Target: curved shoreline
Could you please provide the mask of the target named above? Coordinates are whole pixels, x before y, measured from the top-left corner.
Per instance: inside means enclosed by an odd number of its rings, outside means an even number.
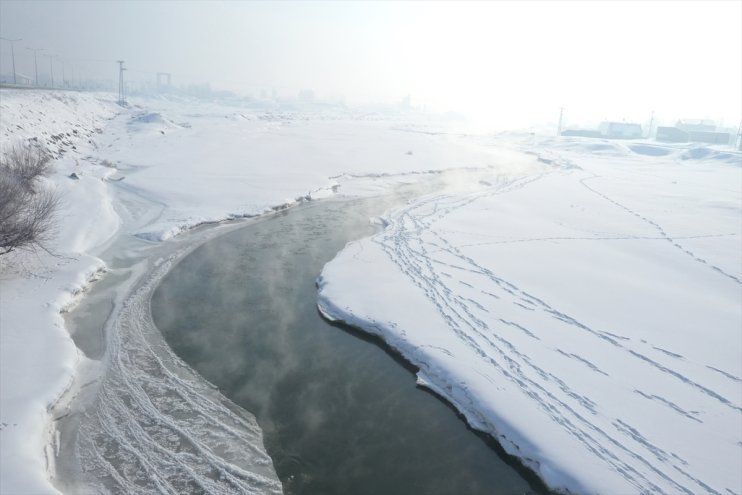
[[[105,318],[104,331],[105,352],[100,361],[83,358],[75,371],[73,385],[57,402],[51,410],[50,421],[50,446],[46,455],[56,453],[48,464],[51,479],[57,488],[79,488],[78,481],[93,482],[80,466],[77,450],[79,423],[82,419],[96,420],[86,413],[87,406],[100,407],[99,397],[101,387],[106,387],[105,383],[120,357],[111,350],[127,347],[114,339],[121,339],[122,323],[132,305],[140,306],[145,298],[147,306],[146,316],[140,310],[137,315],[151,326],[143,332],[139,329],[134,330],[157,341],[155,346],[165,356],[156,357],[155,361],[165,360],[176,369],[186,369],[204,383],[200,390],[219,396],[217,402],[223,400],[231,404],[230,400],[215,391],[215,387],[182,362],[169,348],[154,325],[149,307],[150,298],[164,276],[191,252],[203,244],[235,230],[249,226],[253,222],[260,222],[285,213],[289,209],[302,205],[304,201],[298,201],[292,205],[281,204],[262,215],[200,224],[165,242],[155,243],[136,236],[122,236],[121,230],[107,252],[109,258],[116,258],[126,251],[123,263],[118,258],[118,266],[109,269],[108,277],[117,274],[124,278],[105,290],[109,292],[112,308]],[[65,325],[74,339],[79,329],[72,328],[69,319]],[[78,308],[90,303],[95,304],[90,297],[86,297],[77,303]],[[73,453],[72,460],[57,464],[56,460],[64,457],[67,453]],[[448,405],[454,404],[443,396],[428,389]],[[96,453],[92,442],[87,440],[88,452]],[[539,493],[548,493],[547,489],[541,490],[537,480],[534,487]],[[117,414],[106,414],[110,418],[116,418]],[[493,442],[498,443],[497,438],[487,437]],[[120,384],[119,378],[113,377],[113,381]],[[116,394],[106,393],[109,399]],[[131,251],[139,254],[131,257]],[[172,370],[166,364],[163,369]],[[95,285],[90,292],[97,290]],[[532,478],[528,483],[534,485]]]
[[[50,477],[58,443],[55,423],[67,413],[60,392],[72,386],[64,395],[89,394],[93,387],[85,378],[100,373],[87,357],[95,354],[95,349],[80,350],[71,340],[84,337],[69,324],[70,314],[60,314],[71,303],[87,307],[91,295],[116,277],[131,287],[135,271],[147,266],[126,264],[111,254],[113,245],[125,240],[136,256],[148,240],[187,232],[198,223],[265,213],[270,205],[292,204],[304,190],[314,199],[333,194],[350,179],[350,189],[362,195],[374,194],[393,185],[408,184],[430,173],[444,173],[462,163],[492,174],[496,164],[512,153],[459,140],[452,142],[420,136],[403,136],[376,120],[367,123],[343,112],[327,122],[301,124],[301,132],[273,132],[272,123],[236,116],[234,107],[223,102],[204,103],[207,113],[198,113],[199,102],[147,101],[125,110],[106,95],[94,94],[68,97],[61,91],[52,98],[42,98],[29,92],[6,98],[2,122],[13,137],[41,139],[44,134],[54,136],[45,140],[60,154],[50,183],[65,191],[68,200],[60,227],[64,236],[54,245],[63,258],[47,257],[7,270],[9,283],[3,282],[3,407],[0,425],[3,446],[0,490],[55,493]],[[220,150],[217,160],[221,165],[208,188],[202,179],[204,143],[218,143]],[[156,124],[145,125],[136,119],[140,111],[160,112],[186,124],[160,133]],[[110,299],[94,318],[102,321],[123,302],[121,294]],[[87,276],[101,266],[104,259],[109,273],[100,281],[92,283]],[[39,129],[31,114],[47,115]],[[276,167],[243,167],[247,163],[258,165],[268,160]],[[305,155],[304,143],[311,143],[317,153]],[[294,175],[294,171],[309,164],[305,174]],[[59,132],[66,132],[69,138],[57,143]],[[98,330],[98,351],[104,353]],[[249,147],[235,137],[248,138]],[[349,120],[355,132],[347,135]],[[389,146],[378,147],[375,143],[388,141]],[[69,132],[72,125],[80,132]]]
[[[478,428],[472,424],[469,417],[463,411],[458,404],[450,399],[441,389],[422,379],[418,375],[420,368],[415,364],[399,349],[388,343],[381,334],[369,330],[370,326],[366,328],[358,326],[343,319],[337,319],[324,311],[318,301],[317,308],[320,315],[331,325],[358,338],[366,341],[380,348],[402,367],[416,378],[416,387],[428,393],[447,407],[466,425],[467,429],[482,439],[487,446],[496,452],[500,459],[518,472],[529,484],[534,493],[542,495],[548,495],[562,493],[548,486],[535,469],[531,466],[521,457],[507,450],[503,445],[503,441],[509,441],[504,435],[499,439],[489,431]]]
[[[351,313],[347,313],[334,306],[326,299],[320,296],[317,302],[318,311],[327,321],[336,326],[349,328],[356,332],[363,334],[399,362],[407,363],[406,369],[415,375],[418,388],[425,390],[448,407],[466,424],[467,428],[484,440],[486,444],[496,452],[501,459],[519,472],[537,493],[544,494],[571,493],[568,490],[549,486],[539,472],[537,464],[529,463],[529,459],[518,454],[521,448],[504,434],[499,432],[495,425],[485,426],[475,412],[464,407],[442,388],[435,385],[433,381],[425,379],[420,367],[421,363],[414,361],[410,353],[406,353],[385,337],[393,334],[376,323],[364,322]],[[321,275],[317,287],[321,287]]]
[[[80,452],[80,431],[83,422],[92,423],[107,405],[100,395],[107,395],[109,402],[114,398],[106,389],[112,382],[131,392],[131,383],[125,378],[128,372],[121,369],[122,363],[147,361],[164,375],[171,384],[188,385],[171,393],[188,396],[191,405],[197,396],[206,401],[203,405],[209,412],[204,418],[213,419],[215,412],[225,416],[222,425],[231,424],[226,433],[237,427],[243,433],[231,438],[238,443],[249,436],[256,443],[243,445],[243,453],[258,446],[256,467],[261,474],[252,478],[261,488],[260,493],[281,493],[281,486],[263,446],[259,428],[251,415],[222,395],[209,383],[175,356],[159,334],[151,319],[149,304],[151,295],[167,272],[200,245],[236,229],[245,227],[248,222],[262,221],[282,212],[284,208],[256,217],[233,219],[200,225],[169,241],[155,244],[140,239],[118,238],[112,243],[109,253],[127,249],[132,242],[139,245],[138,255],[125,258],[125,265],[108,269],[108,278],[116,274],[121,278],[108,287],[97,286],[103,281],[94,282],[86,287],[80,300],[76,301],[65,319],[65,329],[73,339],[79,356],[70,385],[50,407],[46,429],[48,441],[45,451],[48,475],[54,486],[61,491],[87,489],[96,484],[96,476],[89,474],[90,466],[100,457],[92,440],[95,433],[89,426],[85,426],[87,455]],[[94,323],[82,331],[70,320],[76,311],[83,311],[110,300],[111,309],[97,328]],[[122,328],[136,319],[143,325],[135,330],[139,344],[146,343],[150,353],[133,360],[125,354],[140,347],[121,340],[131,336],[131,329]],[[91,338],[90,330],[100,333],[104,349],[98,359],[88,359],[79,342]],[[213,466],[222,473],[236,472],[243,476],[251,471],[238,457],[232,456],[233,463],[219,463],[212,457]],[[184,430],[176,427],[177,421],[157,417],[163,428],[174,428],[182,434]],[[184,435],[186,444],[197,445],[197,440]],[[113,422],[122,415],[109,413],[105,416]],[[109,478],[120,484],[123,480],[109,472]],[[99,424],[99,430],[103,431],[110,424]],[[211,493],[220,493],[221,489],[210,487]],[[212,446],[228,452],[233,448]],[[93,456],[81,462],[81,455]],[[155,447],[161,456],[163,447]],[[130,370],[135,373],[141,371],[135,367]],[[228,465],[240,466],[236,471]],[[97,467],[112,465],[106,462]],[[105,489],[102,483],[96,489]],[[150,490],[158,490],[153,484]]]
[[[223,401],[247,416],[254,422],[254,416],[219,393],[216,387],[177,357],[169,347],[154,324],[149,306],[150,298],[164,277],[192,252],[204,244],[236,230],[283,215],[295,207],[311,207],[314,201],[336,201],[333,197],[314,200],[300,197],[293,203],[280,203],[258,215],[226,218],[222,220],[205,222],[189,227],[178,235],[162,241],[154,241],[135,235],[126,235],[121,228],[111,237],[94,274],[104,273],[101,277],[87,277],[88,283],[77,292],[77,297],[60,312],[64,320],[63,329],[72,340],[78,357],[68,385],[48,408],[44,430],[46,441],[43,449],[46,463],[46,474],[52,485],[60,491],[78,491],[89,486],[96,481],[84,475],[78,452],[78,439],[80,424],[88,408],[95,406],[101,385],[119,357],[112,349],[112,339],[120,338],[120,325],[127,309],[135,299],[146,298],[147,311],[144,317],[149,327],[148,338],[154,339],[161,358],[172,362],[176,368],[191,374],[191,379],[201,383],[200,390],[217,396],[217,401]],[[83,318],[77,323],[72,321],[78,311],[83,313],[103,303],[110,305],[106,315],[97,319]],[[87,345],[92,337],[99,339],[102,346],[101,354],[88,357]],[[280,484],[271,463],[272,476]],[[108,266],[105,260],[115,260],[115,264]],[[261,449],[266,452],[261,438]]]

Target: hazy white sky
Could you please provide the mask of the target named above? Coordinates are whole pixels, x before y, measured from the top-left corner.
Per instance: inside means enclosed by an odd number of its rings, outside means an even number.
[[[414,102],[443,110],[449,109],[492,120],[514,119],[519,123],[530,120],[556,119],[561,105],[573,119],[647,119],[651,109],[666,117],[723,118],[726,124],[737,125],[742,114],[742,1],[619,1],[365,2],[157,2],[127,1],[121,2],[25,1],[1,0],[0,5],[0,37],[24,39],[15,45],[18,71],[33,76],[33,55],[25,47],[41,47],[67,61],[65,67],[117,78],[116,59],[125,59],[132,79],[154,79],[154,71],[173,72],[174,83],[211,81],[212,86],[249,92],[276,89],[280,95],[293,95],[301,89],[313,89],[318,96],[344,96],[347,102],[396,101],[409,94]],[[1,72],[10,72],[9,43],[2,41]],[[49,59],[39,59],[39,71],[48,73]]]

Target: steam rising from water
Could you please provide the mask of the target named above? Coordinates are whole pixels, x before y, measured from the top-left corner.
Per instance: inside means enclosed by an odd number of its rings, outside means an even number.
[[[84,485],[103,492],[170,493],[198,492],[215,493],[280,493],[282,488],[263,445],[262,433],[253,416],[232,403],[175,356],[163,340],[150,315],[150,299],[154,290],[173,264],[184,254],[180,251],[155,268],[144,284],[127,298],[108,331],[105,372],[92,405],[82,414],[75,447]],[[252,378],[239,383],[237,397],[248,388],[265,390],[269,395],[271,387],[255,387],[256,383],[274,384],[292,373],[301,372],[302,362],[291,350],[285,329],[297,325],[295,311],[279,311],[257,318],[270,321],[271,331],[267,337],[276,341],[270,346],[276,354],[267,363],[255,369]],[[519,172],[534,166],[536,161],[526,159],[529,163],[477,170],[460,170],[400,177],[369,176],[366,181],[396,184],[413,195],[428,178],[432,183],[423,188],[480,188],[498,180],[502,171]],[[316,247],[309,241],[323,231],[337,226],[336,218],[330,215],[308,233],[300,223],[288,222],[283,225],[285,237],[307,239],[303,245],[279,242],[276,238],[267,238],[264,248],[271,252],[272,273],[292,273],[289,252],[298,250],[309,256]],[[331,418],[326,412],[311,407],[290,409],[301,416],[304,435],[319,429]],[[213,333],[236,335],[245,328],[237,318],[227,327],[204,328],[190,345],[200,347],[214,346]],[[274,275],[257,281],[278,300],[284,292],[280,285],[296,281]],[[216,285],[216,297],[230,307],[245,303],[229,290]],[[248,252],[237,263],[219,267],[228,272],[248,273],[252,254]],[[220,365],[235,369],[243,365],[244,357],[237,353],[224,352]],[[316,313],[314,297],[300,300],[281,300],[287,306],[309,305]],[[225,274],[196,272],[188,274],[198,286],[200,277],[219,277]],[[185,309],[173,304],[164,304],[159,308],[178,313]],[[373,200],[369,204],[369,217],[379,212],[379,205],[372,206]],[[248,408],[258,415],[271,417],[259,408],[253,409],[251,404]],[[267,431],[276,428],[269,420],[261,426]],[[297,393],[296,399],[313,392],[310,388]],[[338,392],[353,395],[356,391],[345,388]],[[212,251],[208,242],[201,248]],[[260,312],[260,304],[250,310]],[[351,182],[364,181],[353,177]]]

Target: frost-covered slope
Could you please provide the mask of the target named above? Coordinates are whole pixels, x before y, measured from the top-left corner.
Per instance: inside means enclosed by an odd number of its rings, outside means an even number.
[[[113,96],[106,94],[95,94],[78,92],[19,90],[3,89],[0,93],[0,151],[17,143],[30,140],[39,143],[47,150],[57,156],[67,151],[73,151],[88,144],[93,145],[96,135],[100,134],[107,123],[117,112]]]
[[[742,171],[737,154],[729,160],[684,161],[677,150],[669,150],[665,158],[627,152],[626,147],[592,141],[556,142],[539,152],[583,167],[503,182],[475,193],[427,197],[388,215],[385,231],[372,238],[351,244],[324,268],[320,281],[319,307],[328,317],[345,321],[379,335],[420,367],[419,381],[456,405],[474,426],[500,438],[506,449],[534,468],[549,485],[581,493],[742,493],[742,285]],[[610,153],[596,154],[584,147],[602,144]]]

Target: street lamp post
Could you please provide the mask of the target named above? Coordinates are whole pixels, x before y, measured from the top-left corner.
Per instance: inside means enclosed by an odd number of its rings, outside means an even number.
[[[53,68],[53,63],[52,59],[54,58],[52,55],[48,54],[44,55],[47,56],[49,58],[50,64],[50,75],[51,83],[50,88],[54,88]]]
[[[13,71],[13,80],[14,84],[17,84],[16,70],[15,66],[14,53],[14,47],[13,43],[17,41],[21,41],[23,39],[13,39],[1,38],[0,36],[0,39],[10,42],[11,46],[12,67]]]
[[[38,72],[37,57],[37,53],[45,49],[41,48],[32,48],[28,47],[26,48],[34,52],[35,75],[35,86],[38,86]]]

